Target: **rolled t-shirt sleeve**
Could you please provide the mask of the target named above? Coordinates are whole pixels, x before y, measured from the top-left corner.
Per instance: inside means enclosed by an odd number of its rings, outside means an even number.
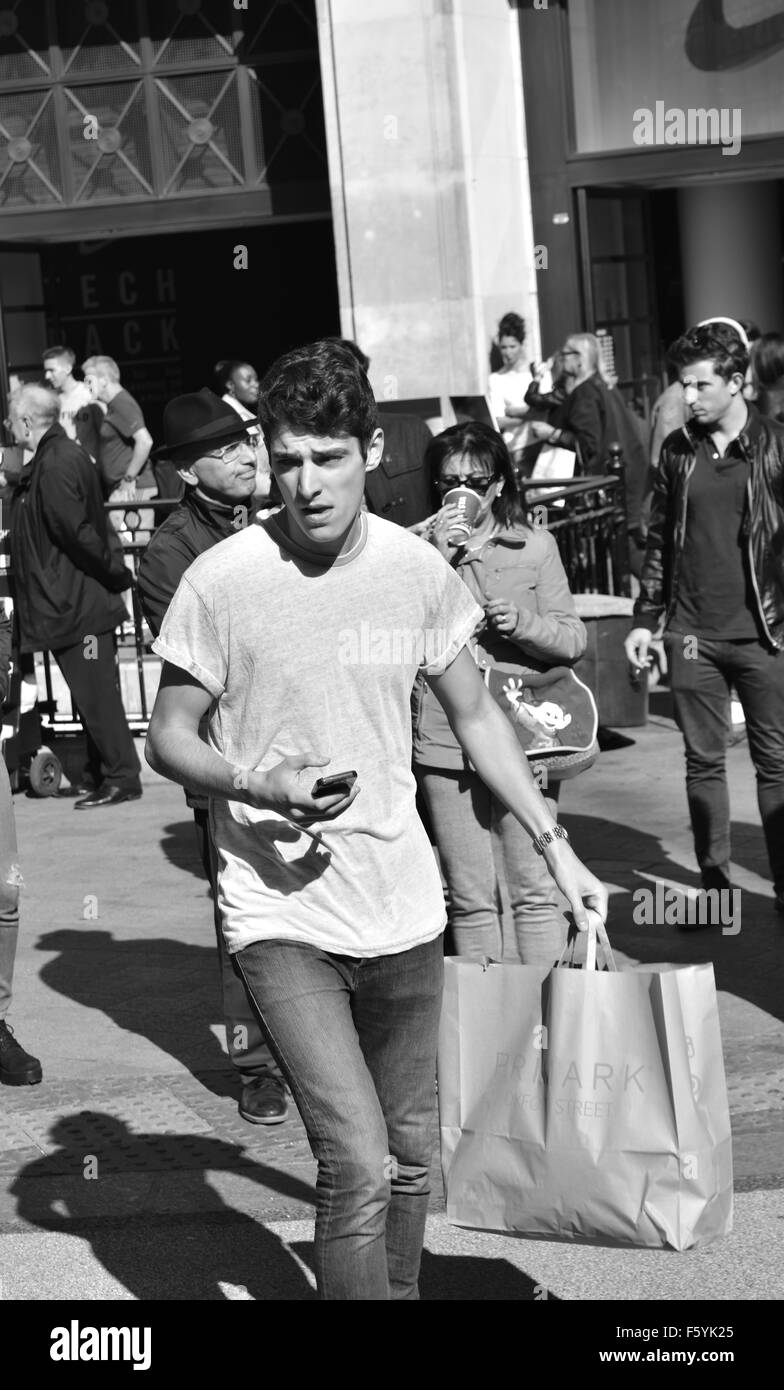
[[[189,673],[217,700],[224,694],[228,667],[226,651],[218,635],[212,613],[202,597],[185,575],[179,585],[164,617],[160,632],[153,644],[153,650],[165,661]]]
[[[431,582],[422,659],[419,666],[422,672],[434,675],[443,673],[465,645],[484,618],[484,614],[467,587],[442,557],[438,556],[440,563],[434,572]]]

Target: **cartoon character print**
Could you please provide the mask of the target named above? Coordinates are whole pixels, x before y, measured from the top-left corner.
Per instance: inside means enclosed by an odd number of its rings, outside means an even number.
[[[533,691],[519,678],[510,678],[502,688],[505,697],[511,707],[513,722],[520,724],[534,736],[537,749],[554,749],[559,747],[557,734],[571,724],[572,716],[555,702],[545,701],[537,705],[530,703],[533,698]]]

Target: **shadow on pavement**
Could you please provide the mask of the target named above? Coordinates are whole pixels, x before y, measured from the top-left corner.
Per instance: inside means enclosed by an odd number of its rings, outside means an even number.
[[[115,938],[112,933],[85,925],[84,929],[62,928],[41,935],[35,949],[57,954],[43,965],[39,977],[52,990],[88,1008],[101,1010],[121,1029],[144,1037],[182,1064],[190,1073],[199,1073],[203,1083],[217,1095],[233,1095],[239,1090],[227,1056],[209,1027],[211,1023],[222,1023],[218,957],[213,938],[207,946],[184,943],[167,937],[127,940]],[[106,1072],[111,1072],[111,1058],[106,1057]],[[215,1073],[212,1079],[202,1073]]]
[[[316,1297],[304,1273],[278,1237],[257,1220],[230,1207],[208,1181],[209,1173],[228,1172],[238,1174],[268,1190],[313,1205],[314,1189],[294,1176],[244,1157],[241,1147],[205,1135],[133,1133],[122,1121],[107,1113],[86,1111],[59,1119],[48,1135],[59,1148],[23,1167],[10,1190],[17,1200],[18,1217],[44,1230],[71,1234],[89,1242],[97,1262],[138,1300],[307,1300]],[[180,1180],[189,1179],[188,1211],[180,1215],[151,1208],[157,1177],[176,1168]],[[127,1214],[116,1216],[124,1205]]]
[[[164,855],[174,867],[193,874],[204,882],[206,895],[208,891],[208,886],[199,852],[194,820],[192,818],[186,821],[172,823],[162,827],[160,847]]]
[[[655,889],[655,878],[696,889],[700,887],[699,875],[668,855],[659,838],[627,825],[605,819],[569,814],[568,810],[562,817],[578,853],[600,876],[607,875],[624,890],[611,896],[608,931],[612,945],[641,963],[668,962],[679,965],[713,962],[717,988],[744,999],[778,1019],[784,1019],[784,921],[773,908],[772,887],[765,892],[741,891],[740,932],[725,935],[720,925],[697,930],[682,930],[663,922],[639,926],[633,919],[635,889]],[[733,861],[756,872],[768,873],[761,827],[735,822],[732,828]]]
[[[552,1301],[558,1301],[540,1285],[509,1262],[499,1258],[484,1258],[461,1255],[442,1255],[423,1250],[419,1284],[421,1301],[536,1301],[545,1297]],[[309,1242],[296,1242],[290,1247],[311,1270],[313,1266],[313,1244]]]

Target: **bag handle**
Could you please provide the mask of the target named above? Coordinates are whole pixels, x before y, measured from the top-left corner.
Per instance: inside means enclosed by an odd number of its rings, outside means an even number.
[[[611,971],[617,972],[617,967],[604,923],[599,915],[594,909],[586,909],[588,921],[585,969],[590,970],[597,970],[597,947],[601,946],[606,967]],[[577,940],[580,934],[574,927],[570,926],[566,945],[555,967],[575,968],[575,951]]]

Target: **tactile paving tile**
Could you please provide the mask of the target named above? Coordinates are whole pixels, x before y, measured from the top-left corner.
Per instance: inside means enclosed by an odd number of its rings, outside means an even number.
[[[168,1086],[169,1077],[141,1078],[134,1076],[111,1078],[89,1081],[80,1079],[62,1080],[50,1080],[45,1073],[44,1082],[33,1087],[6,1088],[3,1094],[3,1109],[7,1112],[23,1111],[32,1113],[55,1110],[59,1112],[96,1108],[113,1097],[122,1096],[146,1095],[153,1086]]]
[[[737,1112],[747,1112],[767,1110],[774,1110],[780,1113],[784,1110],[784,1066],[774,1071],[755,1076],[732,1077],[728,1079],[728,1095],[730,1111],[733,1115]]]
[[[199,1136],[179,1135],[139,1136],[122,1142],[106,1143],[97,1132],[90,1135],[74,1136],[68,1144],[47,1155],[33,1176],[39,1178],[61,1175],[80,1178],[85,1176],[85,1165],[94,1158],[97,1178],[111,1174],[143,1173],[192,1170],[208,1172],[214,1170],[253,1173],[257,1164],[235,1146]]]
[[[192,1135],[207,1133],[211,1126],[186,1105],[163,1089],[148,1089],[142,1094],[110,1095],[100,1094],[92,1097],[89,1108],[70,1114],[61,1110],[17,1111],[13,1122],[44,1152],[51,1152],[62,1144],[61,1135],[67,1134],[76,1143],[97,1142],[98,1137],[109,1145],[121,1142],[122,1134],[137,1135]]]
[[[0,1113],[0,1152],[22,1149],[30,1146],[30,1138],[18,1121],[18,1117],[11,1115],[4,1115]]]

